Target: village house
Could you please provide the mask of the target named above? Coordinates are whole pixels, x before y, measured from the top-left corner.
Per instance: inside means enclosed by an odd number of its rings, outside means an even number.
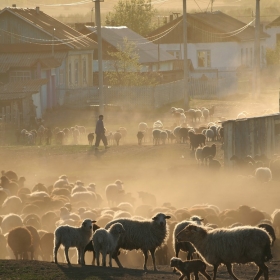
[[[41,118],[46,110],[50,109],[63,104],[64,97],[68,90],[77,90],[93,86],[92,69],[93,52],[97,44],[86,36],[46,14],[37,7],[34,9],[25,8],[9,7],[0,11],[0,80],[1,84],[0,89],[0,114],[8,121],[12,121],[19,117],[26,123],[29,119],[34,117]],[[31,95],[36,111],[31,108],[27,108],[27,104],[32,107],[29,101],[22,101],[26,98],[30,98]]]
[[[219,11],[211,12],[188,14],[187,38],[188,42],[188,57],[192,62],[195,69],[200,76],[204,74],[208,77],[212,77],[216,75],[222,87],[229,92],[231,87],[233,91],[237,89],[238,76],[244,76],[248,75],[253,67],[254,49],[255,28]],[[154,37],[154,43],[160,45],[160,47],[180,59],[184,59],[183,44],[183,22],[181,16],[169,22],[165,25],[150,33],[147,37],[156,36],[160,38]],[[263,68],[266,64],[265,55],[265,40],[270,36],[262,31],[260,35],[261,41],[261,64]],[[245,74],[239,75],[239,70],[246,70]],[[251,79],[247,80],[251,83]]]
[[[156,72],[160,74],[162,78],[161,82],[165,83],[174,80],[172,77],[174,71],[182,68],[182,64],[178,63],[176,57],[164,50],[157,45],[125,26],[111,27],[113,26],[101,26],[102,46],[103,71],[115,71],[113,58],[107,52],[116,52],[123,47],[125,37],[130,42],[134,42],[138,52],[139,58],[139,62],[142,66],[141,71],[143,73],[152,72]],[[87,25],[79,31],[84,34],[90,34],[89,36],[92,40],[97,41],[96,27]],[[94,80],[97,84],[98,76],[98,52],[96,51],[93,58],[93,68]],[[129,70],[133,72],[133,69]]]
[[[266,47],[270,49],[275,49],[278,43],[279,45],[280,43],[280,15],[278,18],[266,25],[265,24],[264,30],[266,33],[270,35],[270,37],[266,39]]]

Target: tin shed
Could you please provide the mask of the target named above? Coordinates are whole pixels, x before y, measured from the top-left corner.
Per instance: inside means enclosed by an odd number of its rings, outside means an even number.
[[[223,122],[222,125],[224,128],[224,162],[226,166],[230,166],[230,160],[231,156],[235,155],[238,157],[244,157],[248,155],[254,156],[258,154],[265,154],[269,158],[279,151],[280,145],[280,114],[274,114],[258,117],[248,118],[244,119],[230,120]]]

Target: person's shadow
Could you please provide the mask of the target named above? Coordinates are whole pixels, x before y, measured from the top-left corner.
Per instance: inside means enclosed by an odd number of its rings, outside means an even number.
[[[105,149],[103,150],[95,149],[95,147],[93,146],[89,149],[88,153],[89,155],[93,154],[96,158],[100,158],[109,150]]]

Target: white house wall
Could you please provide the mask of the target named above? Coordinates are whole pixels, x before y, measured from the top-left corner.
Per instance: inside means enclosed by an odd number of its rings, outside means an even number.
[[[227,42],[205,43],[195,43],[197,44],[189,43],[188,46],[188,57],[192,62],[195,69],[208,69],[206,68],[198,67],[197,51],[210,51],[211,64],[211,68],[217,69],[220,71],[224,71],[235,70],[242,65],[241,58],[241,49],[243,49],[243,65],[250,67],[253,67],[253,58],[254,42],[253,41],[249,42]],[[162,44],[161,47],[164,50],[173,53],[179,51],[182,59],[184,58],[183,44],[166,44]],[[265,65],[265,44],[264,40],[261,44],[261,60],[263,65]],[[252,58],[251,55],[251,48],[252,50]],[[247,58],[246,55],[246,49],[247,51]]]
[[[276,27],[265,28],[265,32],[270,35],[270,37],[266,39],[266,48],[273,49],[275,49],[277,44],[277,35],[279,35],[280,37],[280,26],[274,26]]]

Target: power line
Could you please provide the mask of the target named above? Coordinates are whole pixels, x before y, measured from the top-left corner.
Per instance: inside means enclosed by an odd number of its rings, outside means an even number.
[[[203,12],[196,0],[194,0],[194,1],[200,10],[202,12]]]

